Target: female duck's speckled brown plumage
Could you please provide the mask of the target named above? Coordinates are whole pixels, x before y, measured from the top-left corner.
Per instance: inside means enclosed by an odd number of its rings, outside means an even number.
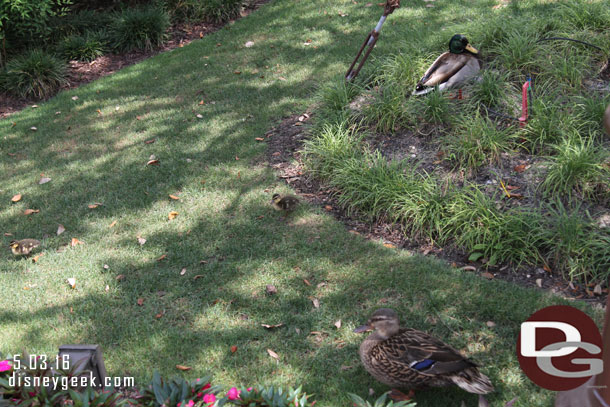
[[[355,332],[362,332],[372,329],[376,330],[364,340],[360,347],[360,357],[367,371],[379,381],[392,387],[407,388],[414,388],[432,386],[436,387],[454,384],[471,393],[480,394],[485,394],[493,391],[493,386],[488,377],[480,373],[475,363],[466,358],[453,348],[423,332],[414,329],[400,328],[397,314],[391,309],[383,308],[378,310],[372,315],[367,324],[356,329]]]

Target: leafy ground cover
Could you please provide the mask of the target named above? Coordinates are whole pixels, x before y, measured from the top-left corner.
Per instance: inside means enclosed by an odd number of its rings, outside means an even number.
[[[138,383],[148,382],[153,369],[172,377],[178,364],[191,367],[190,378],[212,371],[215,383],[302,386],[322,406],[348,405],[350,392],[366,397],[371,387],[378,395],[388,389],[371,378],[358,363],[357,348],[363,338],[351,332],[377,307],[393,307],[400,313],[403,324],[425,330],[455,345],[482,365],[498,390],[488,398],[497,407],[518,396],[515,406],[550,406],[553,395],[532,385],[520,372],[514,350],[519,324],[538,308],[567,301],[547,293],[522,288],[500,281],[488,281],[449,267],[445,262],[401,252],[351,234],[321,208],[305,205],[285,222],[268,205],[272,193],[289,191],[264,160],[265,142],[258,142],[279,118],[304,110],[314,102],[317,87],[341,75],[381,10],[378,6],[348,1],[317,0],[308,2],[273,1],[248,17],[201,40],[160,55],[79,88],[63,92],[37,108],[29,108],[0,122],[1,146],[0,228],[4,245],[14,238],[38,238],[44,242],[36,260],[13,258],[8,250],[0,252],[0,348],[5,352],[54,353],[64,343],[100,343],[111,376],[133,375]],[[444,35],[417,36],[443,25],[445,33],[476,26],[476,18],[491,13],[492,2],[436,2],[432,9],[421,0],[394,12],[374,55],[390,55],[416,40],[428,47]],[[419,407],[476,402],[476,397],[452,388],[422,392],[416,397]],[[582,304],[576,304],[598,319],[600,314]],[[265,290],[271,283],[278,291],[271,296]],[[22,198],[13,204],[10,199],[19,193]],[[267,330],[262,324],[282,326]],[[66,281],[74,277],[74,289]]]
[[[610,103],[608,29],[607,9],[596,2],[541,5],[533,1],[519,4],[513,3],[462,31],[467,32],[472,43],[480,45],[484,67],[479,80],[449,94],[433,93],[425,97],[408,97],[418,79],[434,56],[426,46],[406,44],[404,50],[381,61],[370,76],[355,84],[339,83],[320,90],[320,118],[304,151],[309,170],[339,190],[339,203],[374,218],[383,217],[403,225],[407,234],[427,245],[454,246],[462,250],[470,261],[480,261],[493,268],[508,264],[533,266],[561,275],[567,280],[598,285],[599,295],[610,271],[610,231],[608,227],[610,194],[610,168],[608,140],[602,129],[603,112]],[[523,128],[519,122],[522,84],[529,78],[533,78],[530,94],[530,119]]]

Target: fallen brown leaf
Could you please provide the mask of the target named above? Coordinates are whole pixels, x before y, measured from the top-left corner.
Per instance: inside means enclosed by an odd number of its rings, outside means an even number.
[[[137,240],[140,245],[144,245],[145,244],[147,240],[144,238],[139,236],[138,235]]]
[[[158,259],[157,257],[156,261],[161,261],[167,258],[167,254],[165,254],[161,255]]]
[[[181,198],[175,195],[171,195],[170,193],[169,198],[171,198],[173,200],[178,200]]]
[[[46,177],[42,177],[39,181],[38,185],[39,183],[40,185],[45,184],[51,181],[51,178]]]
[[[117,222],[115,219],[109,226],[109,228],[113,228],[117,223]]]
[[[492,273],[488,272],[485,272],[481,274],[481,276],[486,278],[489,279],[493,279],[495,277]]]
[[[162,318],[163,314],[164,313],[159,313],[155,315],[155,318],[158,319]]]
[[[118,281],[121,281],[125,279],[125,275],[121,274],[118,275],[114,278]]]
[[[542,286],[542,280],[543,279],[539,278],[537,279],[536,280],[536,285],[541,288]]]
[[[37,255],[32,258],[32,260],[35,264],[37,262],[40,257],[44,255],[44,253],[41,253]]]
[[[353,368],[353,366],[351,365],[345,366],[347,365],[342,365],[340,369],[341,371],[345,371]]]
[[[198,278],[206,277],[203,275],[196,275],[192,278],[195,280],[200,279]]]
[[[38,213],[41,211],[37,209],[27,209],[24,211],[24,215],[29,215],[33,214]]]
[[[313,305],[315,308],[319,308],[320,306],[319,300],[317,298],[313,298],[312,301]]]
[[[326,211],[332,211],[333,207],[332,209],[332,206],[328,205],[324,205],[326,206],[324,207]]]
[[[137,305],[139,306],[143,306],[144,300],[144,299],[140,297],[140,298],[137,299]]]
[[[176,365],[176,367],[178,370],[185,371],[191,370],[191,367],[186,366],[182,365]]]
[[[340,329],[342,325],[342,324],[341,320],[337,320],[334,324],[334,326],[338,329]]]
[[[75,288],[76,283],[76,279],[74,278],[68,278],[67,281],[68,285],[73,289]]]
[[[273,285],[269,284],[268,286],[267,284],[265,290],[268,295],[273,295],[277,293],[277,288]]]
[[[175,211],[171,211],[168,215],[168,219],[171,220],[175,219],[179,214],[179,213]]]
[[[146,165],[148,166],[149,165],[158,165],[160,164],[159,160],[155,159],[151,160],[149,160]]]
[[[492,328],[496,326],[496,323],[492,321],[487,321],[486,324],[487,327]]]
[[[464,266],[461,268],[462,270],[471,271],[476,271],[476,267],[472,266],[467,265],[469,266]]]
[[[155,142],[157,140],[155,139],[150,139],[143,142],[146,144],[151,144]],[[153,164],[149,162],[148,166],[149,164]],[[154,161],[153,159],[152,161]]]
[[[513,168],[515,172],[521,173],[521,172],[525,171],[526,165],[522,164],[521,165],[517,165]]]
[[[279,360],[279,355],[272,350],[271,349],[267,349],[267,351],[269,355],[277,360]]]
[[[395,249],[396,247],[396,246],[390,243],[384,243],[383,246],[386,246],[384,247]]]
[[[303,279],[303,281],[306,285],[311,286],[313,285],[306,279]]]
[[[73,247],[74,247],[80,244],[84,244],[85,243],[81,241],[76,238],[72,238],[71,241],[70,245]]]
[[[598,295],[602,295],[602,288],[600,284],[596,284],[593,291],[594,294],[600,296]]]
[[[260,325],[267,329],[271,329],[278,328],[284,325],[283,323],[279,323],[279,324],[272,325],[266,324],[262,324]]]
[[[186,268],[182,268],[181,272],[180,273],[181,276],[185,275],[187,271],[187,270]]]
[[[237,350],[238,349],[237,346],[234,345],[230,347],[230,349],[231,353],[235,353]]]
[[[97,203],[89,204],[88,207],[90,209],[94,209],[100,206],[101,205],[103,204],[101,203],[95,202]]]
[[[255,140],[258,141],[264,141],[264,138],[260,137],[256,137]]]
[[[56,234],[59,236],[60,235],[65,232],[65,227],[63,225],[59,224],[58,227]]]

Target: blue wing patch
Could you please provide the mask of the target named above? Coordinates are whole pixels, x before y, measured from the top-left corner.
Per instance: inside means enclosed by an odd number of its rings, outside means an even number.
[[[436,361],[429,359],[425,359],[425,360],[417,362],[412,363],[410,367],[416,370],[421,371],[430,368],[434,363],[435,365]]]

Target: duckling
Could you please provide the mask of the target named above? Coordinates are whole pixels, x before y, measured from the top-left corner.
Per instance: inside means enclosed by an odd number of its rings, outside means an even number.
[[[9,243],[12,253],[16,256],[21,256],[30,254],[32,250],[39,246],[40,246],[41,242],[35,239],[31,239],[27,238],[29,239],[24,239],[17,241],[14,240]]]
[[[462,355],[455,349],[439,340],[423,332],[413,329],[400,327],[398,315],[393,309],[382,308],[375,311],[366,324],[355,329],[354,332],[359,333],[374,330],[362,343],[359,350],[361,360],[365,368],[375,379],[389,386],[403,388],[411,388],[431,386],[437,387],[455,384],[468,392],[481,395],[494,391],[493,385],[488,377],[479,372],[476,364]]]
[[[477,58],[478,51],[470,45],[468,39],[464,36],[460,34],[456,34],[451,39],[449,43],[449,51],[440,55],[428,69],[418,83],[412,95],[421,95],[426,94],[434,90],[436,85],[441,90],[447,89],[458,83],[475,76],[480,71],[480,64]]]
[[[285,195],[283,196],[279,194],[275,193],[272,197],[272,204],[275,210],[287,212],[291,212],[297,207],[300,202],[298,198],[291,195]]]

